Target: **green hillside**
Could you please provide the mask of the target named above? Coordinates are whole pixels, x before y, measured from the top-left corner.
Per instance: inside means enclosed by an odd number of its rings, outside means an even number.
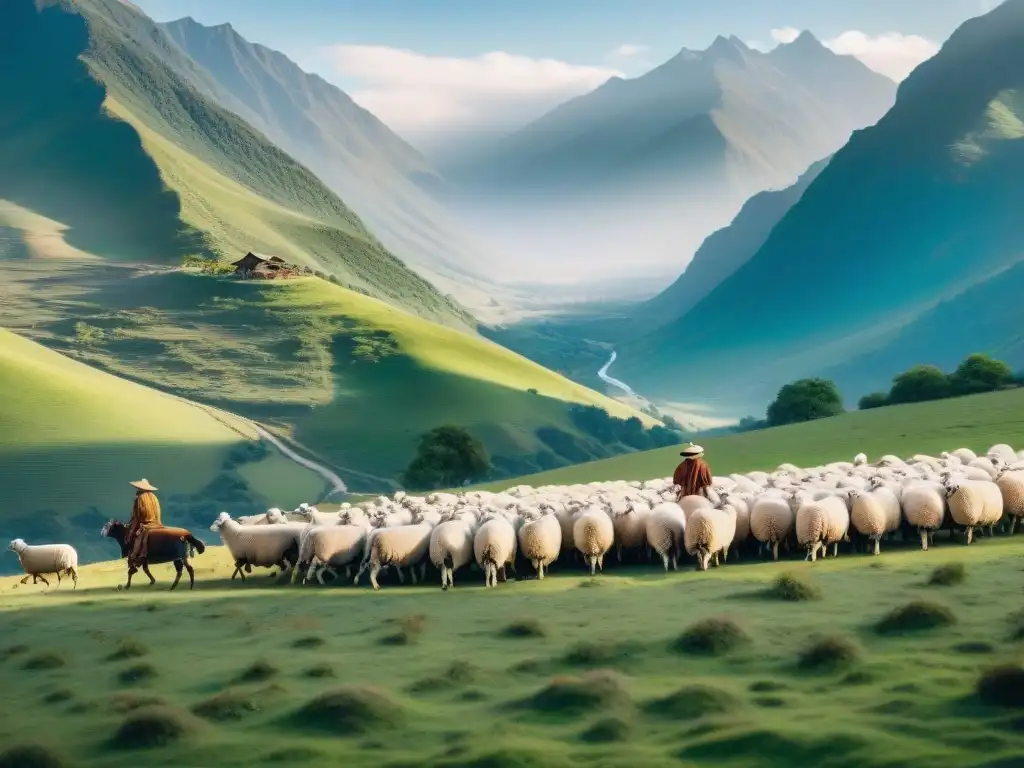
[[[187,515],[196,507],[209,515],[216,502],[241,504],[239,508],[265,509],[269,502],[289,505],[322,495],[326,483],[317,475],[298,466],[275,451],[264,452],[251,425],[228,414],[213,411],[96,370],[0,328],[0,424],[0,486],[3,490],[3,504],[0,508],[0,541],[15,538],[72,542],[87,561],[109,554],[97,538],[99,528],[110,516],[128,517],[134,492],[126,483],[145,476],[160,488],[165,505],[165,519],[189,526],[199,522]],[[230,462],[244,455],[254,481],[226,495],[223,490],[241,478]],[[7,571],[14,565],[4,561],[0,568]]]
[[[962,24],[937,55],[917,68],[901,85],[895,106],[878,124],[855,134],[772,231],[758,253],[681,318],[621,350],[621,376],[643,394],[729,404],[746,409],[761,409],[786,380],[835,368],[861,355],[885,348],[912,321],[1020,260],[1024,223],[1019,215],[1024,189],[1018,182],[1024,169],[1019,91],[1024,87],[1024,1],[1009,0],[990,13]],[[1015,336],[1016,321],[995,334],[959,341],[968,347],[952,349],[941,335],[873,370],[872,390],[882,388],[896,372],[933,357],[1002,348]],[[1003,307],[972,306],[973,322]],[[854,401],[862,391],[846,391]]]
[[[756,470],[770,471],[785,462],[803,466],[813,466],[833,461],[850,461],[857,453],[865,452],[872,461],[884,454],[908,456],[918,453],[936,455],[942,451],[965,447],[984,452],[993,444],[1004,442],[1014,446],[1024,446],[1024,388],[1008,391],[849,413],[812,422],[700,440],[713,473],[719,475]],[[602,460],[483,486],[489,488],[506,488],[521,482],[533,485],[583,483],[608,480],[643,480],[670,476],[680,460],[678,448],[666,448]]]

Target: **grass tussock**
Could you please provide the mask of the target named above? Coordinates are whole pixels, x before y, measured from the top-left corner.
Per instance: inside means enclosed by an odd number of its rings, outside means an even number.
[[[581,676],[559,676],[552,679],[542,688],[522,702],[523,707],[540,713],[573,717],[615,709],[632,709],[632,701],[622,676],[612,670],[593,670]]]
[[[188,712],[164,705],[158,705],[141,708],[129,713],[114,735],[111,741],[112,746],[122,749],[149,749],[165,747],[194,736],[200,728],[201,722]]]
[[[564,664],[577,667],[594,666],[611,666],[624,663],[636,656],[641,650],[639,643],[610,642],[612,641],[598,642],[583,641],[568,649],[561,659]]]
[[[162,697],[147,695],[142,695],[126,692],[120,692],[113,695],[110,700],[111,709],[120,714],[125,714],[146,707],[152,707],[165,706],[166,702]]]
[[[509,672],[516,674],[535,674],[541,671],[543,663],[540,659],[532,657],[517,661],[509,667]]]
[[[456,755],[440,762],[431,763],[439,768],[572,768],[576,763],[549,751],[539,751],[518,746],[504,747],[494,750],[476,754],[462,755],[467,750],[459,748]],[[398,764],[393,768],[417,768],[421,763]]]
[[[398,630],[381,637],[380,644],[388,646],[402,646],[414,644],[419,640],[426,627],[426,616],[422,614],[415,614],[391,621],[398,624]]]
[[[44,704],[58,704],[68,702],[74,699],[74,693],[70,690],[65,688],[61,688],[52,691],[44,696],[42,700]]]
[[[127,667],[118,673],[117,678],[121,684],[130,685],[138,684],[148,682],[158,677],[158,673],[155,667],[147,663],[142,663]]]
[[[25,644],[14,644],[0,651],[0,661],[5,661],[10,658],[22,654],[27,653],[29,649],[29,646]]]
[[[298,638],[292,643],[292,647],[298,649],[314,649],[322,647],[326,642],[320,636],[308,636],[306,637]]]
[[[324,663],[320,663],[309,668],[303,673],[305,677],[313,679],[324,679],[336,677],[336,673],[331,665]]]
[[[840,680],[840,684],[850,686],[854,686],[867,685],[875,682],[874,676],[869,672],[865,670],[855,670],[848,673]]]
[[[798,657],[798,667],[802,670],[810,672],[833,672],[848,667],[862,659],[862,653],[858,644],[851,639],[840,635],[832,635],[818,638],[810,642],[800,653]]]
[[[980,700],[986,705],[1018,709],[1024,709],[1024,666],[1017,664],[1005,664],[988,669],[981,674],[976,685],[976,691]]]
[[[546,636],[546,632],[538,620],[534,619],[522,619],[513,622],[505,626],[500,632],[500,637],[511,638],[540,638]]]
[[[317,695],[293,714],[292,721],[297,728],[309,729],[340,736],[351,734],[365,734],[380,730],[400,728],[407,720],[407,708],[388,692],[374,687],[362,685],[348,685]]]
[[[934,602],[922,600],[916,600],[894,609],[881,618],[875,625],[876,633],[882,635],[896,635],[905,633],[931,630],[956,624],[956,617],[948,607]]]
[[[409,690],[414,693],[443,692],[472,683],[478,678],[478,671],[475,666],[465,661],[456,661],[449,665],[443,672],[438,675],[425,678],[412,684]]]
[[[649,715],[676,720],[695,720],[711,716],[728,714],[739,710],[741,706],[740,700],[730,693],[721,689],[705,685],[690,685],[683,687],[669,695],[649,702],[644,708]]]
[[[115,662],[136,659],[146,656],[149,652],[147,647],[138,641],[132,638],[125,638],[120,641],[116,650],[107,657],[107,661]]]
[[[592,744],[604,744],[625,742],[633,738],[635,729],[631,721],[621,717],[612,716],[600,719],[580,734],[580,740]]]
[[[931,586],[955,586],[963,583],[966,576],[966,569],[962,563],[953,563],[944,565],[937,566],[928,577],[927,584]]]
[[[71,763],[47,747],[34,744],[14,745],[0,753],[0,768],[70,768]]]
[[[750,684],[747,690],[757,693],[767,693],[776,692],[788,689],[789,686],[783,683],[771,680],[760,680]]]
[[[245,716],[259,711],[260,707],[254,696],[239,691],[225,691],[192,706],[192,712],[199,717],[216,722],[241,721]]]
[[[731,618],[718,617],[700,620],[689,627],[673,642],[672,649],[677,652],[696,655],[719,656],[730,652],[750,641],[749,635]]]
[[[63,655],[51,652],[44,652],[32,656],[27,659],[23,665],[23,669],[28,670],[50,670],[62,668],[67,665],[67,660]]]
[[[987,654],[995,652],[996,648],[990,643],[983,641],[968,641],[954,645],[953,650],[958,653],[967,654]]]
[[[251,683],[264,682],[277,676],[280,671],[266,660],[260,659],[253,663],[239,674],[235,680],[238,683]]]
[[[820,588],[805,577],[794,573],[783,573],[776,578],[770,587],[765,590],[763,594],[766,598],[792,602],[798,602],[819,600],[823,597]]]

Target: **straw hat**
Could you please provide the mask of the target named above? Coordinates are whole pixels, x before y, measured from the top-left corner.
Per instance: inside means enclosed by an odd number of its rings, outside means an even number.
[[[144,478],[138,481],[133,481],[129,483],[138,490],[153,492],[158,490],[157,488],[151,485],[147,479]]]
[[[697,457],[703,455],[704,450],[701,446],[690,443],[680,454],[681,456],[691,458]]]

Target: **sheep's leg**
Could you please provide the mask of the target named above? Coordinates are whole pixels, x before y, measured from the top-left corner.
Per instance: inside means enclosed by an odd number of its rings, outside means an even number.
[[[973,538],[973,526],[966,526],[966,544],[971,545]]]
[[[542,562],[538,560],[534,564],[538,575],[538,579],[543,580],[544,576],[544,566]]]
[[[396,566],[395,569],[400,583],[403,584],[405,583],[405,578],[401,568]]]
[[[838,556],[839,542],[837,541],[833,543],[833,555],[832,553],[833,558],[839,557]],[[878,554],[879,549],[879,543],[877,539],[875,542],[875,554]]]
[[[779,543],[780,542],[776,541],[772,543],[772,555],[774,561],[778,561],[779,557]]]
[[[78,577],[77,570],[73,568],[69,568],[68,570],[72,578],[73,582],[73,589],[77,589]]]
[[[31,574],[27,574],[24,578],[20,580],[20,584],[24,585],[28,583],[29,578],[33,578]],[[33,580],[33,583],[35,583],[35,580]]]
[[[662,554],[662,558],[665,571],[668,572],[670,567],[670,558],[668,554]]]
[[[57,588],[59,588],[61,583],[61,573],[58,569],[58,571],[56,571],[57,583]]]
[[[875,538],[873,542],[873,555],[880,555],[880,539]]]
[[[316,573],[319,562],[317,555],[313,555],[306,573],[303,579],[303,584],[309,582],[316,574]]]
[[[170,586],[169,591],[173,591],[176,587],[180,581],[183,569],[183,564],[181,560],[176,560],[173,562],[176,571],[176,575],[171,585]]]
[[[189,576],[190,581],[189,588],[191,591],[194,587],[195,578],[195,573],[194,569],[191,565],[188,560],[184,560],[184,566]]]
[[[375,591],[381,589],[377,581],[377,576],[382,567],[378,563],[373,563],[370,569],[370,574],[369,578],[373,588]]]
[[[409,567],[409,572],[411,581],[413,585],[416,585],[418,582],[415,565]]]
[[[597,562],[598,568],[603,574],[603,560],[604,554],[600,554],[598,557]]]
[[[124,588],[126,591],[130,589],[132,580],[134,576],[138,569],[137,567],[131,566],[128,571],[126,584]]]
[[[426,577],[427,569],[427,563],[425,559],[421,565],[420,577],[420,581],[425,581]]]
[[[924,528],[919,530],[920,536],[921,541],[922,551],[928,551],[929,545],[929,533]]]
[[[340,575],[338,573],[334,568],[329,565],[324,564],[320,569],[322,573],[329,573],[334,581],[340,579]]]
[[[324,574],[327,569],[324,567],[318,567],[314,575],[317,581],[321,586],[325,585]]]
[[[1010,516],[1009,521],[1008,535],[1013,535],[1015,528],[1017,520],[1016,516]]]
[[[719,567],[720,563],[720,556],[719,558],[720,553],[717,551],[713,553],[713,563],[715,567]]]
[[[37,574],[33,576],[36,578],[36,577],[41,581],[49,588],[50,585],[47,579],[41,574]]]

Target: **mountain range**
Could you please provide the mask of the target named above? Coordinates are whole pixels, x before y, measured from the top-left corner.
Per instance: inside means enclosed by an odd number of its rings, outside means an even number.
[[[1004,353],[1015,366],[1024,363],[1012,305],[979,303],[981,297],[1007,299],[1020,284],[1023,228],[1018,212],[1024,198],[1024,100],[1024,0],[1009,0],[987,14],[963,23],[933,58],[920,65],[900,86],[894,107],[875,125],[856,132],[815,177],[752,256],[676,320],[621,346],[617,374],[647,396],[684,397],[734,408],[763,407],[782,383],[802,375],[829,371],[852,399],[869,389],[885,389],[891,376],[917,362],[951,363],[973,350]]]

